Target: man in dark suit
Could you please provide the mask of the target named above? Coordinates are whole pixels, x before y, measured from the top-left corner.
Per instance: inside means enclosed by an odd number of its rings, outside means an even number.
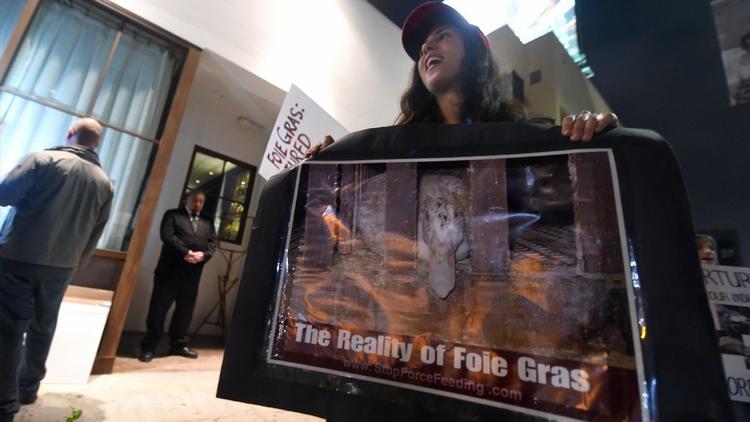
[[[150,362],[163,332],[166,315],[171,305],[175,302],[175,308],[169,330],[170,340],[170,354],[193,358],[197,358],[198,354],[189,347],[187,334],[196,301],[199,283],[204,264],[214,254],[216,247],[216,239],[213,223],[207,218],[200,216],[205,200],[205,194],[200,191],[193,191],[188,197],[184,208],[168,210],[162,218],[160,233],[163,244],[159,260],[155,270],[154,283],[147,320],[147,334],[142,341],[139,361]]]

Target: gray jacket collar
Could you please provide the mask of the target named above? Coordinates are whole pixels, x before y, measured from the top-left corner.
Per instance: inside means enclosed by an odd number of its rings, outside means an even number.
[[[72,153],[83,159],[101,167],[98,156],[95,151],[86,147],[79,145],[64,145],[46,149],[52,151],[63,151]]]

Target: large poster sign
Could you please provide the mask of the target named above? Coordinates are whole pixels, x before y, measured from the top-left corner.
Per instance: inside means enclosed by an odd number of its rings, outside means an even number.
[[[750,402],[750,268],[734,267],[714,265],[703,265],[703,271],[704,281],[719,341],[719,346],[726,375],[726,380],[730,398],[735,401]]]
[[[327,134],[337,140],[349,132],[296,86],[292,85],[283,103],[271,134],[260,166],[259,175],[267,180],[279,172],[293,167],[303,161],[306,153],[311,147],[322,142]]]
[[[649,420],[642,404],[643,369],[640,356],[638,312],[630,277],[623,222],[613,157],[609,150],[588,150],[466,158],[366,161],[352,163],[314,162],[300,166],[287,237],[266,360],[271,364],[346,376],[539,416],[576,420]]]
[[[729,93],[731,106],[750,103],[750,3],[746,0],[713,0],[711,4],[726,77],[726,81]]]

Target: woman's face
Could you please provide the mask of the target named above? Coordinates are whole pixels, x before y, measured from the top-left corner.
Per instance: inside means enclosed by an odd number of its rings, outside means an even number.
[[[450,26],[438,26],[430,32],[422,46],[421,55],[417,64],[420,77],[427,90],[434,95],[449,92],[461,92],[461,69],[465,51],[463,39],[457,28]]]
[[[706,264],[715,265],[717,260],[716,253],[712,247],[708,244],[704,243],[705,244],[700,245],[698,250],[701,263]]]

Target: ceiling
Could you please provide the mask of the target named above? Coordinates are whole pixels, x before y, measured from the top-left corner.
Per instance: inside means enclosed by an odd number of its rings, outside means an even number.
[[[203,50],[191,92],[191,98],[202,100],[209,100],[215,102],[222,112],[232,116],[236,119],[241,116],[246,119],[236,122],[258,132],[268,133],[275,120],[286,93],[235,64],[208,50]]]
[[[203,50],[191,90],[190,101],[199,104],[206,104],[226,118],[219,122],[212,120],[203,122],[207,125],[237,125],[239,130],[247,136],[256,139],[268,139],[286,93],[235,64],[208,50]],[[191,189],[201,189],[237,165],[244,165],[239,160],[236,165],[222,158],[214,158],[201,153],[197,153],[190,172],[187,187]],[[249,173],[242,176],[245,183],[252,183]]]
[[[420,4],[425,2],[425,0],[366,0],[372,5],[393,22],[397,26],[400,28],[410,12]]]

